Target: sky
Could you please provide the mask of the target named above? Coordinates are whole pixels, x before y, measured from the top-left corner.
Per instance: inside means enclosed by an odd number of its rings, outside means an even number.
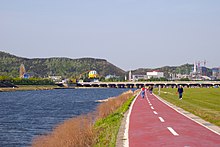
[[[207,67],[220,67],[220,0],[0,0],[0,50],[18,56],[29,58],[69,57],[73,59],[87,57],[106,59],[109,62],[126,71],[141,68],[155,68],[165,66],[176,66],[188,63],[192,64],[196,61],[202,61],[206,60]]]

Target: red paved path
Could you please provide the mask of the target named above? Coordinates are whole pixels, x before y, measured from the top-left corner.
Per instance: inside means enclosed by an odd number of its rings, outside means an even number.
[[[150,95],[147,91],[147,95],[144,100],[139,95],[134,104],[131,113],[130,117],[129,132],[129,147],[140,147],[164,146],[187,147],[220,147],[220,135],[217,134],[200,125],[177,112],[159,100],[153,95]],[[167,127],[171,127],[175,132],[171,133]]]

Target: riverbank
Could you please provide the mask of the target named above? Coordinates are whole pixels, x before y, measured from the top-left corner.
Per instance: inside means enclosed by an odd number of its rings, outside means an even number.
[[[18,87],[10,87],[4,88],[6,87],[0,87],[0,92],[6,92],[21,91],[37,90],[46,90],[61,89],[97,89],[97,88],[101,89],[105,89],[107,87],[76,87],[78,86],[74,87],[75,86],[69,87],[62,87],[55,85],[15,85]]]
[[[57,146],[80,146],[78,147],[85,146],[115,146],[117,135],[121,121],[124,116],[124,114],[128,109],[136,93],[131,92],[133,91],[128,91],[114,98],[112,98],[107,101],[102,103],[97,107],[96,111],[88,114],[72,118],[67,120],[55,127],[53,131],[46,135],[39,136],[33,140],[32,146],[36,147]]]
[[[60,87],[55,85],[15,85],[18,87],[3,88],[5,87],[1,88],[0,87],[0,92],[8,92],[17,91],[21,91],[36,90],[46,90],[59,89],[64,87]]]

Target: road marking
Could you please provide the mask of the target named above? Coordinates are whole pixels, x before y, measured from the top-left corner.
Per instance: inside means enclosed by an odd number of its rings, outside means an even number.
[[[175,136],[179,136],[179,134],[171,127],[167,127],[170,132]]]
[[[153,106],[151,105],[153,104],[149,103],[150,106]]]
[[[159,117],[159,118],[161,122],[165,122],[163,118],[161,117]]]
[[[154,109],[153,105],[152,107],[151,105],[151,109]]]
[[[193,114],[177,107],[166,101],[165,101],[160,97],[156,95],[154,95],[156,98],[171,108],[180,114],[193,121],[209,130],[219,135],[220,135],[220,129],[216,130],[215,131],[216,127],[214,128],[209,127],[204,125],[203,123],[198,121],[198,120],[192,118],[192,116],[194,116]],[[191,115],[188,115],[189,114]]]
[[[154,114],[159,114],[155,111],[153,111]]]

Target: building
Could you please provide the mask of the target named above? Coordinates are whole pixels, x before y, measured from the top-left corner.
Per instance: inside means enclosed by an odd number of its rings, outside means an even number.
[[[61,82],[62,81],[62,77],[60,76],[49,76],[49,79],[53,80],[55,82]]]
[[[89,78],[98,78],[98,74],[97,71],[93,70],[92,69],[89,73]]]
[[[132,75],[132,80],[135,81],[142,80],[146,80],[147,78],[147,76],[145,75]]]
[[[220,68],[212,68],[212,78],[213,80],[220,79]]]
[[[111,79],[116,78],[114,79],[119,79],[121,77],[114,75],[107,75],[105,78],[105,80]]]
[[[147,72],[147,79],[154,78],[163,78],[164,77],[164,73],[162,72],[157,71],[153,71],[151,72]]]
[[[186,74],[176,74],[176,80],[182,79],[186,79],[191,77],[190,76]]]

